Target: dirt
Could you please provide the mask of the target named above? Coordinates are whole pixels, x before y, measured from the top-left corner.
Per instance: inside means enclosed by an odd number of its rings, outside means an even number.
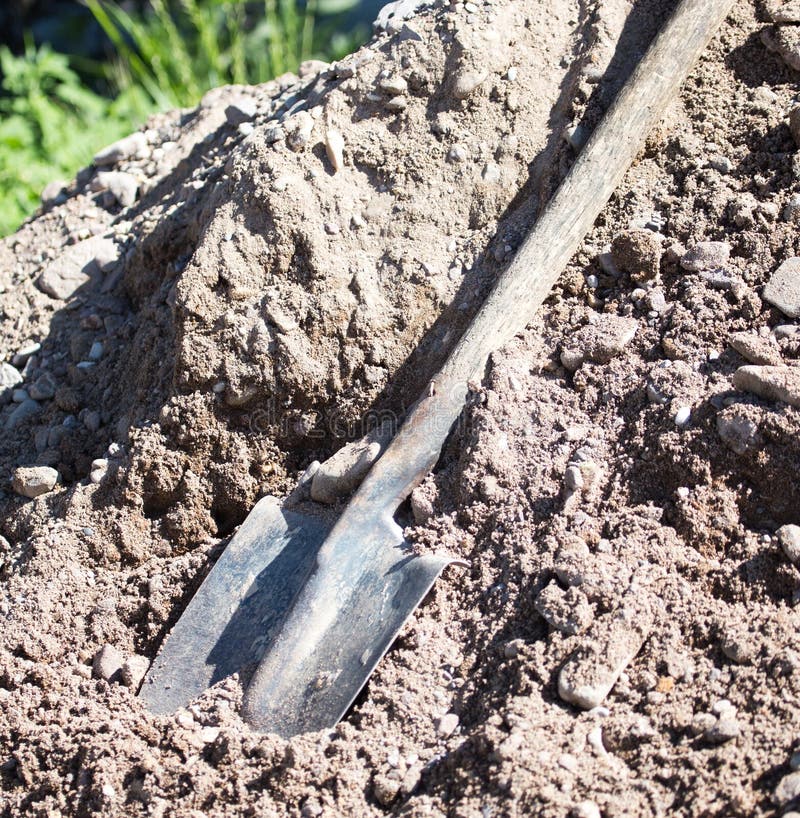
[[[286,740],[252,731],[240,717],[241,686],[231,677],[178,715],[154,716],[135,698],[139,675],[228,540],[259,496],[288,494],[305,468],[408,408],[517,247],[672,4],[495,0],[482,5],[432,4],[334,67],[312,64],[266,85],[215,90],[195,109],[156,116],[128,152],[82,172],[0,248],[0,359],[19,368],[27,395],[4,393],[0,417],[0,617],[0,815],[439,815],[476,816],[787,815],[800,793],[791,773],[800,762],[798,572],[779,544],[778,528],[797,522],[800,409],[733,389],[733,374],[747,362],[795,366],[800,350],[789,319],[760,296],[779,265],[800,252],[796,229],[799,166],[789,123],[798,75],[763,43],[775,36],[761,4],[738,3],[527,332],[494,355],[478,395],[451,435],[435,471],[412,498],[419,523],[406,531],[419,549],[447,550],[470,565],[447,569],[338,727]],[[56,489],[31,500],[12,491],[11,477],[18,466],[49,466],[59,471]],[[108,170],[130,174],[139,189],[135,203],[123,208],[113,186]],[[69,266],[93,235],[103,269]],[[43,272],[73,288],[63,299],[41,290]],[[574,688],[607,686],[596,704]],[[335,130],[344,138],[341,168],[335,150]]]

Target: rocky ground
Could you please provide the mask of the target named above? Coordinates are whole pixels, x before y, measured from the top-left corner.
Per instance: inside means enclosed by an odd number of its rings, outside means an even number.
[[[800,60],[800,8],[795,4],[738,3],[528,331],[495,355],[475,401],[449,440],[436,470],[412,496],[409,535],[419,549],[447,550],[470,565],[449,568],[379,666],[354,708],[336,728],[287,740],[251,731],[240,716],[242,690],[233,677],[172,717],[153,716],[134,695],[165,634],[259,496],[287,494],[310,464],[325,460],[311,493],[335,505],[354,481],[360,438],[377,418],[401,413],[430,377],[515,249],[672,5],[654,1],[493,0],[481,3],[432,3],[404,21],[395,13],[369,45],[336,65],[310,64],[265,86],[218,89],[193,110],[168,113],[100,155],[75,181],[47,188],[40,213],[0,245],[0,479],[0,815],[456,815],[461,816],[790,815],[800,801],[799,565],[800,305],[800,109],[794,107]]]

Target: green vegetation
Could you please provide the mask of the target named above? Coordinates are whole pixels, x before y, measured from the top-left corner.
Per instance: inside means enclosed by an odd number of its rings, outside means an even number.
[[[355,6],[357,0],[264,0],[261,4],[240,0],[150,0],[147,12],[137,16],[111,0],[83,0],[114,47],[108,62],[98,66],[82,59],[54,52],[49,46],[28,44],[23,55],[16,56],[0,45],[0,236],[12,232],[37,205],[42,188],[55,178],[70,178],[99,148],[136,129],[152,111],[195,105],[206,90],[227,83],[259,83],[293,69],[310,56],[332,60],[351,50],[362,32],[336,33],[343,12]]]

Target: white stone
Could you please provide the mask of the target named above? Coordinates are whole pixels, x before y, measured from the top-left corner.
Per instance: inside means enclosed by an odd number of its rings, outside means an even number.
[[[782,263],[769,279],[762,292],[762,298],[790,318],[800,317],[800,258],[792,257]]]
[[[124,160],[144,158],[148,152],[148,143],[145,134],[141,132],[136,132],[108,146],[94,155],[94,164],[100,166],[113,165]]]
[[[800,407],[800,367],[774,366],[763,366],[748,365],[739,368],[733,375],[733,385],[738,390],[752,393],[770,401],[781,401],[796,407]]]
[[[729,243],[718,241],[707,241],[698,243],[681,257],[680,265],[683,269],[694,271],[703,271],[716,269],[724,266],[729,260],[731,248]]]

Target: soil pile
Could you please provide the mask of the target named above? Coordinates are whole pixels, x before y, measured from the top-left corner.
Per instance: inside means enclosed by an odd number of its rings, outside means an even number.
[[[796,227],[800,215],[793,104],[797,23],[792,12],[739,3],[530,329],[494,357],[480,396],[453,434],[436,471],[412,498],[417,524],[408,532],[420,548],[444,548],[470,561],[470,569],[449,569],[382,663],[349,717],[333,730],[284,741],[251,732],[238,715],[242,692],[232,678],[174,717],[153,717],[134,697],[147,663],[230,535],[260,495],[288,493],[303,469],[413,401],[508,260],[669,8],[658,2],[495,2],[432,5],[404,20],[397,10],[370,45],[334,66],[312,64],[264,86],[218,89],[193,110],[169,113],[104,153],[70,185],[46,191],[43,212],[0,245],[2,395],[0,589],[0,771],[4,815],[187,815],[337,814],[762,815],[791,810],[799,796],[797,594],[798,437]]]

